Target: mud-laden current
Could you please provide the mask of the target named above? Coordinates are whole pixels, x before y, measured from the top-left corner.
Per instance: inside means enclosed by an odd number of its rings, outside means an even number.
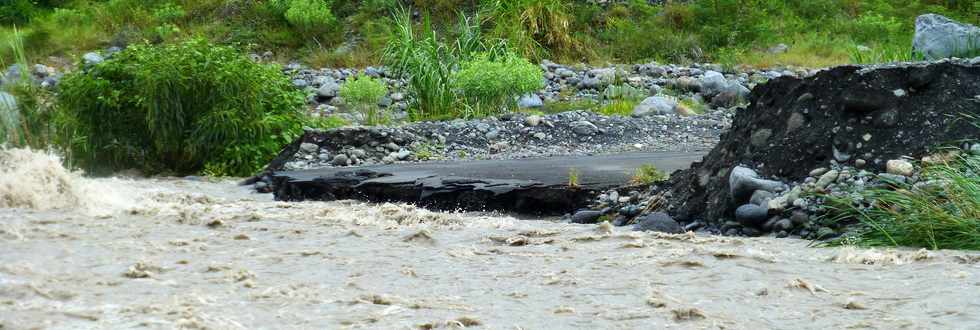
[[[88,179],[64,170],[55,156],[18,149],[0,152],[0,329],[45,328],[200,328],[223,329],[282,328],[369,328],[390,329],[471,327],[493,329],[625,329],[692,328],[757,329],[780,328],[977,329],[980,325],[980,254],[958,251],[877,250],[848,248],[812,248],[806,241],[762,238],[752,239],[631,232],[623,228],[559,223],[545,220],[522,220],[500,215],[432,212],[405,205],[344,202],[282,203],[227,182],[211,182],[180,179]]]

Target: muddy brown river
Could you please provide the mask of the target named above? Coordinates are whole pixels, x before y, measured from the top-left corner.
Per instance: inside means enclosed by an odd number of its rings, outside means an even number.
[[[0,151],[0,329],[119,329],[123,328],[294,329],[432,329],[436,328],[537,329],[980,329],[980,254],[973,252],[809,247],[807,241],[765,238],[741,239],[694,234],[674,235],[632,232],[625,228],[569,224],[485,214],[432,212],[405,205],[346,202],[281,203],[226,181],[196,181],[181,179],[89,179],[64,170],[55,156],[20,150]]]

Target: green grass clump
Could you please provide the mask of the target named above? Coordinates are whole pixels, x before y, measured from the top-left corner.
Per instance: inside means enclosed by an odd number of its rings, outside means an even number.
[[[387,122],[387,115],[379,109],[378,103],[387,95],[388,91],[386,84],[382,80],[369,77],[364,75],[360,75],[349,80],[340,88],[340,95],[344,101],[358,111],[365,113],[369,125],[377,125]]]
[[[333,30],[337,27],[337,20],[331,11],[332,0],[290,0],[288,7],[284,14],[287,21],[301,32],[307,36],[312,37],[326,33]]]
[[[651,164],[645,164],[637,168],[631,179],[630,183],[634,185],[649,185],[654,183],[666,181],[669,177],[667,174],[661,171],[655,166]]]
[[[494,114],[503,110],[516,108],[516,98],[521,95],[536,91],[544,87],[544,82],[541,69],[527,60],[516,55],[508,53],[495,58],[489,53],[481,53],[468,60],[462,62],[458,71],[454,72],[452,76],[455,89],[461,92],[467,106],[470,117],[481,117]]]
[[[17,74],[0,86],[0,145],[24,148],[45,149],[55,140],[55,131],[51,120],[55,114],[52,103],[53,94],[32,82],[29,72],[30,66],[20,34],[15,31],[14,36],[9,39],[9,47],[15,52],[16,64],[20,69]],[[0,59],[0,67],[7,68],[6,63]]]
[[[594,100],[588,99],[571,99],[573,100],[562,101],[546,102],[540,111],[544,114],[551,114],[572,111],[598,111],[600,104]]]
[[[87,170],[99,172],[135,168],[151,173],[165,172],[183,174],[203,172],[214,175],[244,176],[253,174],[269,161],[284,145],[290,142],[300,133],[305,120],[299,109],[303,106],[303,95],[295,89],[277,67],[257,64],[233,48],[213,45],[202,39],[194,39],[183,43],[163,45],[133,45],[99,65],[69,74],[61,83],[59,125],[67,134],[66,146],[75,162]]]
[[[595,112],[607,116],[628,116],[632,115],[634,109],[638,102],[630,100],[616,100],[601,107]]]
[[[480,16],[470,17],[460,13],[454,33],[449,36],[442,36],[433,30],[429,16],[425,16],[417,29],[408,12],[402,9],[397,12],[395,34],[385,47],[384,62],[398,74],[408,79],[408,90],[414,102],[409,107],[414,120],[427,120],[464,117],[479,117],[489,115],[511,107],[517,96],[540,89],[544,85],[541,69],[527,60],[511,52],[505,40],[484,37],[480,25]]]
[[[848,197],[827,196],[828,202],[822,209],[827,212],[825,219],[842,224],[857,222],[851,233],[830,243],[835,244],[852,244],[862,246],[903,246],[936,249],[961,249],[980,250],[980,156],[961,156],[950,163],[927,165],[923,168],[920,182],[927,183],[919,186],[897,183],[890,188],[872,188],[859,193],[864,202],[858,203]]]

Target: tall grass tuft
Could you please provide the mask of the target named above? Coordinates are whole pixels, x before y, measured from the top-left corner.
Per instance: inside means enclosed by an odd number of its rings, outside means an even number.
[[[12,36],[7,40],[8,46],[13,52],[16,62],[9,68],[16,68],[11,76],[3,77],[7,80],[0,86],[0,145],[5,144],[14,147],[40,149],[47,149],[55,137],[55,131],[51,120],[54,115],[51,102],[52,94],[48,91],[33,83],[32,78],[29,73],[29,62],[24,47],[23,38],[15,28]],[[7,68],[6,64],[0,59],[0,68]]]
[[[417,30],[407,9],[401,8],[394,12],[395,27],[394,34],[386,46],[383,57],[383,62],[394,70],[398,75],[407,78],[410,92],[413,102],[410,106],[412,119],[417,120],[435,119],[459,117],[466,114],[466,104],[458,97],[453,75],[468,61],[474,60],[477,55],[484,56],[494,59],[505,59],[509,53],[507,43],[500,39],[484,38],[479,24],[480,20],[479,16],[471,18],[460,12],[455,31],[455,38],[441,38],[433,28],[428,13],[424,17]]]
[[[850,234],[830,243],[837,244],[853,244],[863,246],[898,246],[921,247],[932,249],[961,249],[980,250],[980,155],[958,157],[945,163],[926,165],[923,169],[920,181],[926,184],[914,185],[897,183],[891,188],[874,188],[866,190],[860,194],[867,203],[855,204],[851,198],[828,196],[828,202],[824,208],[827,213],[826,218],[834,222],[847,223],[857,221],[856,230]]]

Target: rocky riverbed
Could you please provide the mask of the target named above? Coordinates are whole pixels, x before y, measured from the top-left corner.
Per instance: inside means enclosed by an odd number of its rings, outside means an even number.
[[[0,327],[5,329],[150,328],[412,328],[561,329],[630,328],[931,328],[968,329],[978,324],[976,291],[980,288],[980,254],[954,251],[878,250],[808,247],[809,242],[795,239],[743,238],[637,232],[609,226],[577,225],[546,220],[530,221],[490,213],[434,213],[405,205],[349,202],[275,203],[268,194],[256,194],[232,182],[177,179],[87,179],[63,170],[56,158],[31,151],[0,152],[0,245]]]

